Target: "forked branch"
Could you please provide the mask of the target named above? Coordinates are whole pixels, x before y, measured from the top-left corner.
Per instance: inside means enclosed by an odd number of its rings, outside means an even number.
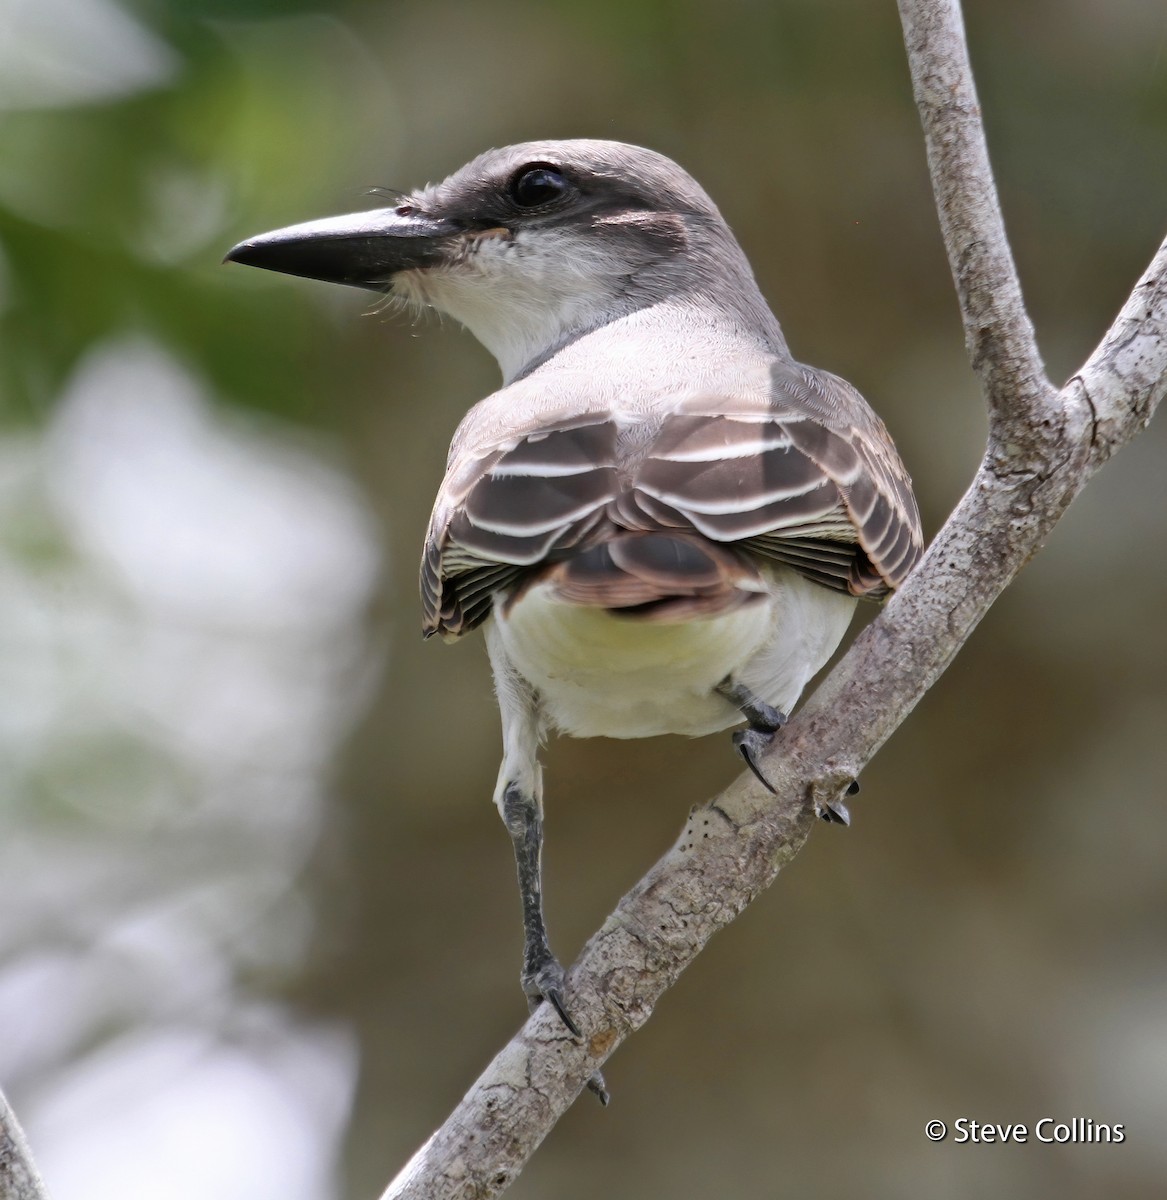
[[[390,1185],[382,1200],[483,1199],[501,1194],[611,1051],[649,1017],[656,1003],[715,932],[731,922],[801,848],[814,822],[814,801],[838,797],[939,676],[992,603],[1030,557],[1099,465],[1143,428],[1167,389],[1167,241],[1096,351],[1061,390],[1044,373],[1001,219],[957,0],[899,0],[900,12],[943,235],[955,282],[971,361],[984,389],[990,416],[990,443],[971,486],[913,574],[791,722],[764,767],[778,795],[774,797],[746,776],[690,816],[679,840],[624,899],[588,944],[569,975],[572,1010],[586,1034],[575,1042],[555,1015],[538,1010],[485,1071],[456,1109]]]
[[[586,947],[569,976],[572,1011],[586,1035],[574,1041],[554,1013],[538,1010],[494,1060],[451,1115],[390,1185],[382,1200],[484,1200],[502,1193],[594,1072],[627,1036],[646,1021],[658,1000],[714,934],[734,919],[800,849],[814,824],[815,801],[838,798],[943,671],[990,606],[1037,548],[1094,471],[1145,427],[1167,388],[1167,241],[1159,251],[1099,347],[1061,390],[1052,386],[1042,367],[1000,215],[957,0],[898,0],[915,94],[922,120],[938,213],[962,314],[970,359],[985,392],[990,418],[990,440],[977,476],[913,574],[787,727],[764,767],[778,794],[770,796],[748,775],[691,814],[679,840],[624,899]],[[15,1119],[0,1096],[0,1200],[46,1200]]]

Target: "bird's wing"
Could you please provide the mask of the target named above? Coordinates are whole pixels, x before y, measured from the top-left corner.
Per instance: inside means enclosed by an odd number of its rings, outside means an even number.
[[[603,519],[605,507],[621,492],[616,468],[618,427],[611,413],[601,412],[566,418],[515,436],[512,440],[465,454],[450,468],[440,490],[426,540],[421,567],[421,588],[426,636],[438,632],[453,638],[479,625],[491,611],[493,593],[513,583],[526,570],[579,543]]]
[[[768,394],[754,399],[713,395],[688,396],[663,414],[632,420],[605,411],[542,425],[476,453],[463,454],[443,483],[426,541],[421,577],[425,632],[455,637],[481,623],[491,610],[492,596],[541,563],[559,558],[608,529],[692,531],[786,565],[824,586],[878,600],[899,584],[921,554],[920,519],[908,476],[883,425],[845,381],[795,364],[774,366]]]
[[[783,562],[815,581],[862,598],[881,599],[902,582],[923,551],[919,512],[908,475],[884,426],[855,389],[837,376],[789,361],[771,365],[771,385],[765,398],[729,401],[713,396],[688,398],[662,429],[638,475],[636,492],[679,511],[695,529],[713,540],[737,543],[760,555]]]

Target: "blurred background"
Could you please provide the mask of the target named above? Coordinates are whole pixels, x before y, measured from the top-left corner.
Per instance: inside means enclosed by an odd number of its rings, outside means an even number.
[[[618,137],[670,153],[706,184],[740,237],[797,355],[855,382],[886,419],[914,476],[929,535],[943,522],[978,463],[985,427],[938,234],[894,6],[854,0],[589,1],[0,0],[0,1072],[57,1200],[374,1198],[522,1020],[519,911],[509,843],[490,802],[500,741],[482,642],[421,645],[415,577],[423,528],[459,416],[498,382],[487,353],[450,323],[373,315],[363,294],[219,264],[235,240],[289,222],[376,205],[366,189],[437,180],[484,148],[548,135]],[[1098,477],[866,775],[850,832],[823,827],[772,890],[712,945],[608,1068],[612,1108],[581,1098],[512,1190],[515,1197],[834,1195],[1162,1196],[1167,1173],[1167,432],[1162,418]],[[1167,230],[1167,11],[1144,0],[979,0],[970,13],[972,50],[1007,218],[1044,354],[1059,383],[1087,356]],[[565,962],[680,830],[686,811],[736,774],[727,738],[555,743],[547,751],[547,892],[552,938]],[[1008,1122],[1079,1118],[1126,1125],[1123,1145],[935,1146],[924,1138],[928,1119]]]

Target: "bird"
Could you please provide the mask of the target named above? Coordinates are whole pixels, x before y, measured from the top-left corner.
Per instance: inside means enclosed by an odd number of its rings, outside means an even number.
[[[248,239],[228,252],[230,262],[363,288],[448,315],[466,327],[498,361],[503,386],[472,407],[455,432],[424,544],[420,575],[424,635],[455,640],[483,628],[501,716],[503,751],[494,799],[513,843],[523,914],[522,986],[532,1010],[547,1000],[573,1036],[581,1036],[565,997],[565,971],[549,944],[542,900],[543,782],[538,748],[549,733],[634,739],[667,733],[702,736],[737,726],[732,744],[766,788],[761,759],[810,679],[824,666],[844,636],[859,598],[880,602],[901,584],[923,551],[920,517],[910,478],[885,427],[857,390],[837,375],[795,361],[736,238],[706,191],[678,163],[650,149],[603,139],[531,141],[485,152],[438,184],[394,195],[388,207],[298,224]],[[818,814],[845,824],[850,818],[841,799]],[[590,1085],[606,1100],[598,1074]]]

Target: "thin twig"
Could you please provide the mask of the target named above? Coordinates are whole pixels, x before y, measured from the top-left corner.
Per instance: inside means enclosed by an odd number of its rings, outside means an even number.
[[[987,397],[1011,402],[990,404],[990,409],[1003,415],[1019,405],[1028,410],[1053,399],[1053,389],[1045,375],[1006,234],[990,163],[979,103],[969,57],[959,0],[898,0],[916,105],[920,113],[937,211],[960,306],[969,357]]]

